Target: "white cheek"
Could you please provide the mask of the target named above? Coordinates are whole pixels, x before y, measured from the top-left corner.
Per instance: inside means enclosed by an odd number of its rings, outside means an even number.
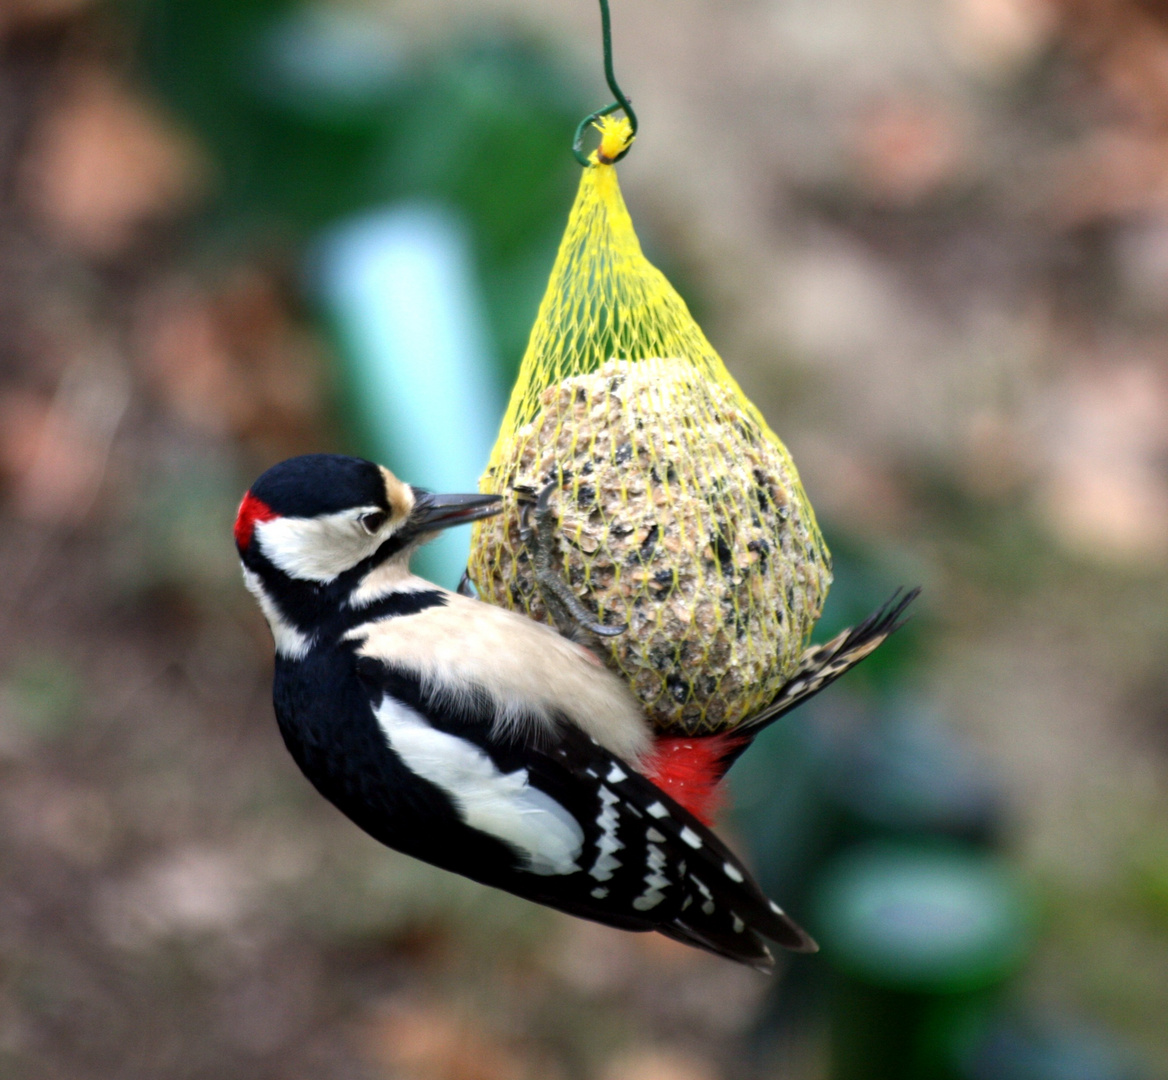
[[[256,535],[264,553],[276,567],[293,578],[327,583],[372,554],[382,542],[382,536],[368,536],[356,524],[351,511],[317,518],[280,517],[256,524]]]

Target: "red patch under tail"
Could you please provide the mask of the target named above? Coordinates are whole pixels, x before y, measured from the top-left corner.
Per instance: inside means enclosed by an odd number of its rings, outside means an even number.
[[[644,773],[650,780],[701,821],[708,826],[725,799],[719,784],[726,770],[724,758],[742,742],[742,737],[724,733],[697,737],[671,737],[658,739],[652,756],[647,763]]]
[[[245,551],[249,546],[257,523],[272,520],[278,516],[267,504],[253,496],[249,491],[244,497],[240,505],[234,527],[234,537],[239,551]]]

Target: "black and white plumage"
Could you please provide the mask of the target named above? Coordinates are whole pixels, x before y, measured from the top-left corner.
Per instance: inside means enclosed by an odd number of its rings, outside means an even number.
[[[433,531],[497,512],[497,496],[434,496],[413,488],[371,462],[335,455],[309,455],[280,463],[262,476],[243,499],[234,530],[246,581],[272,627],[276,648],[274,705],[283,739],[305,775],[327,799],[374,838],[406,854],[571,914],[630,930],[652,930],[765,970],[774,964],[763,938],[795,950],[813,951],[815,943],[760,891],[744,864],[706,826],[641,773],[656,750],[647,722],[628,688],[588,650],[541,624],[425,582],[409,573],[410,552]]]

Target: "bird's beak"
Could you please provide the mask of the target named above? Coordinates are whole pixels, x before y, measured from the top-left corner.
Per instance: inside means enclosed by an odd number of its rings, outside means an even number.
[[[502,498],[497,495],[471,494],[435,494],[414,488],[415,501],[409,524],[419,532],[433,532],[495,515],[502,510]]]

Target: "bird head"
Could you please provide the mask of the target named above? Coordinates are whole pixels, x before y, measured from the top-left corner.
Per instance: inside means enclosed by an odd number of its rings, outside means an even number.
[[[413,549],[440,530],[498,513],[499,496],[475,494],[436,495],[402,482],[387,469],[360,458],[331,454],[312,454],[288,459],[267,470],[246,493],[237,512],[234,534],[247,585],[259,601],[282,649],[278,621],[288,630],[284,643],[306,637],[329,611],[343,606],[368,575],[387,564],[398,565],[405,575]]]

